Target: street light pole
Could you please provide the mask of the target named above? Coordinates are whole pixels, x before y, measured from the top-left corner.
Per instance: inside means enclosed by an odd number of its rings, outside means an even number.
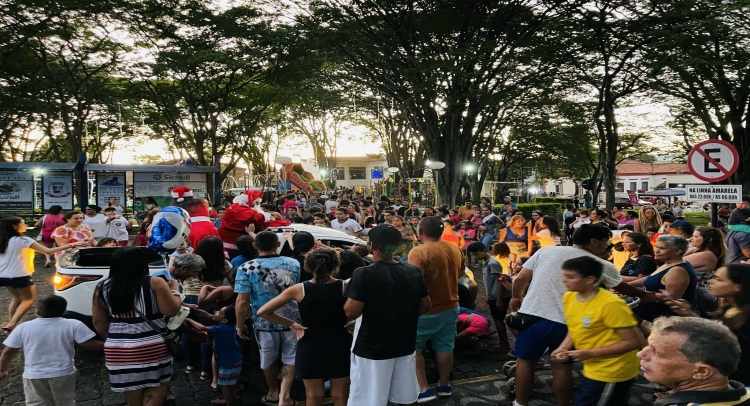
[[[439,189],[438,174],[438,170],[445,167],[445,163],[438,161],[428,161],[426,166],[433,171],[435,183],[435,206],[438,207],[439,205]]]
[[[282,167],[282,173],[284,193],[288,192],[287,191],[287,178],[286,174],[287,170],[286,165],[292,163],[292,158],[283,156],[277,156],[275,160],[275,163],[281,165]]]

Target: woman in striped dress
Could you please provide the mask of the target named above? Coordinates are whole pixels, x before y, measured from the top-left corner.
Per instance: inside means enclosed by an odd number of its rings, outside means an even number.
[[[161,406],[166,397],[173,368],[173,360],[162,337],[136,312],[136,308],[161,328],[167,327],[163,316],[174,316],[180,311],[181,302],[177,291],[177,281],[150,277],[147,260],[143,249],[135,247],[121,247],[112,253],[109,278],[99,284],[95,292],[92,312],[94,327],[106,341],[104,346],[105,360],[113,392],[124,392],[128,406]]]

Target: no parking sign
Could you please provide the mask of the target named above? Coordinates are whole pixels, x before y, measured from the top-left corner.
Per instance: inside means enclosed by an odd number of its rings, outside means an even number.
[[[707,182],[719,182],[728,178],[737,170],[739,163],[739,158],[737,150],[728,142],[720,140],[708,140],[695,145],[688,154],[687,164],[692,174],[697,178]]]

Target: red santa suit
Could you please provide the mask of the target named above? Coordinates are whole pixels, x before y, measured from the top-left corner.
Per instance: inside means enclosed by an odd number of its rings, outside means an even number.
[[[257,232],[269,227],[276,226],[282,226],[292,224],[288,221],[284,220],[273,219],[270,214],[263,211],[260,207],[264,192],[255,190],[248,190],[233,199],[234,203],[226,210],[221,222],[219,231],[219,235],[223,242],[224,247],[231,258],[236,257],[239,253],[235,244],[238,237],[246,234],[245,228],[250,224],[254,224]]]
[[[190,205],[187,209],[192,224],[189,234],[187,238],[194,249],[197,249],[200,242],[205,238],[211,236],[219,236],[215,226],[210,220],[207,203],[198,205]],[[186,198],[193,199],[193,194],[192,190],[185,186],[178,186],[172,190],[171,195],[175,199],[176,203],[182,207],[182,203],[185,202]]]

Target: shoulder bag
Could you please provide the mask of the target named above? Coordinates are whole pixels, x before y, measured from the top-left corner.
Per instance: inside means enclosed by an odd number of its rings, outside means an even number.
[[[151,320],[138,310],[136,306],[134,309],[138,314],[142,318],[146,321],[148,325],[164,339],[168,353],[173,356],[178,355],[181,351],[180,337],[176,332],[165,328],[163,329],[158,326]],[[143,291],[144,299],[144,306],[149,314],[152,307],[150,292],[150,277],[144,277],[144,287]]]
[[[136,308],[133,309],[149,324],[149,326],[156,332],[164,339],[167,349],[168,353],[173,356],[177,355],[181,350],[181,346],[179,337],[175,331],[160,328],[145,316]]]
[[[542,320],[542,318],[537,316],[530,315],[518,312],[508,314],[505,318],[505,322],[510,328],[515,330],[522,331],[527,329],[537,322]]]

